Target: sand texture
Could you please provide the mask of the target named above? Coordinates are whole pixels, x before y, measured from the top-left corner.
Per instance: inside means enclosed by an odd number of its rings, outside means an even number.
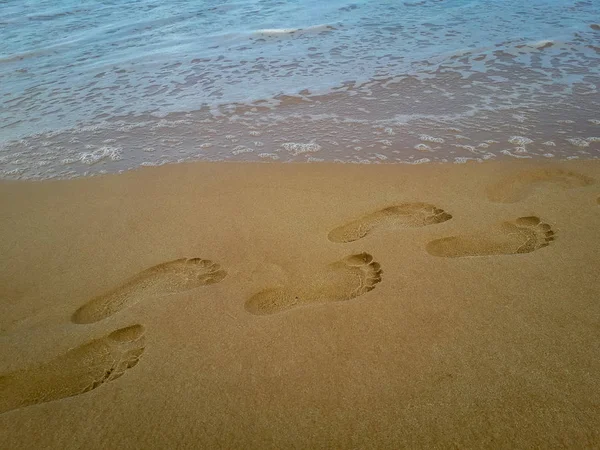
[[[123,174],[66,181],[0,183],[0,449],[203,448],[253,449],[484,448],[600,448],[600,161],[541,162],[520,161],[457,165],[218,164],[196,163],[147,168]]]

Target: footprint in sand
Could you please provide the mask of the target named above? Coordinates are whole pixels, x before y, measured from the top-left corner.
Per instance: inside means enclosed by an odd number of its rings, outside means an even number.
[[[534,216],[518,218],[514,221],[503,222],[488,230],[472,234],[448,237],[432,241],[427,244],[426,249],[432,256],[449,257],[504,255],[529,253],[549,245],[555,238],[555,233],[548,224],[541,222],[540,218]]]
[[[245,307],[248,312],[258,315],[265,315],[277,313],[301,305],[349,300],[372,290],[381,280],[382,271],[379,264],[373,261],[372,255],[364,253],[349,256],[322,268],[317,268],[311,273],[293,278],[290,284],[286,287],[266,289],[254,295],[245,303]]]
[[[524,171],[508,177],[495,184],[487,188],[487,195],[490,200],[494,202],[505,203],[515,203],[527,197],[536,186],[542,183],[549,183],[554,184],[566,189],[589,186],[595,183],[594,179],[585,175],[570,171],[559,169],[541,169],[530,171]]]
[[[364,237],[377,228],[412,228],[441,223],[447,221],[453,217],[444,211],[430,204],[424,203],[403,203],[385,208],[363,216],[355,220],[334,229],[329,233],[328,237],[330,241],[338,243],[352,242]]]
[[[48,402],[85,393],[120,377],[129,369],[137,364],[144,350],[144,327],[139,324],[119,329],[103,337],[74,348],[46,363],[27,369],[20,370],[0,376],[0,413],[35,404]]]
[[[194,289],[202,286],[219,282],[226,276],[227,272],[211,261],[198,258],[187,259],[183,258],[157,265],[143,271],[128,280],[116,289],[94,298],[77,310],[72,317],[73,322],[79,324],[87,324],[99,321],[113,315],[119,311],[138,302],[145,297],[177,293]]]

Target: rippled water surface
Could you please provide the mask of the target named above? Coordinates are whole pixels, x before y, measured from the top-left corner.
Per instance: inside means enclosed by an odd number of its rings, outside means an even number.
[[[556,0],[461,0],[383,1],[244,0],[34,1],[0,0],[0,171],[4,178],[64,178],[184,160],[235,160],[332,161],[365,163],[485,160],[497,158],[598,158],[600,149],[600,2]]]

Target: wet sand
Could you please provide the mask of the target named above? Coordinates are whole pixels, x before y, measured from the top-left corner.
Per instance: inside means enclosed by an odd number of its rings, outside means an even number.
[[[0,345],[0,447],[5,448],[491,448],[600,447],[600,326],[600,161],[543,162],[522,161],[433,165],[389,165],[192,163],[140,169],[123,174],[64,181],[0,182]]]

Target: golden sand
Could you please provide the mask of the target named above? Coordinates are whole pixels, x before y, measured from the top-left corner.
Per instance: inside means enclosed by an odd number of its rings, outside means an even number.
[[[548,163],[519,161],[458,165],[407,165],[183,164],[70,181],[0,183],[0,448],[212,448],[595,448],[600,444],[600,161]]]

